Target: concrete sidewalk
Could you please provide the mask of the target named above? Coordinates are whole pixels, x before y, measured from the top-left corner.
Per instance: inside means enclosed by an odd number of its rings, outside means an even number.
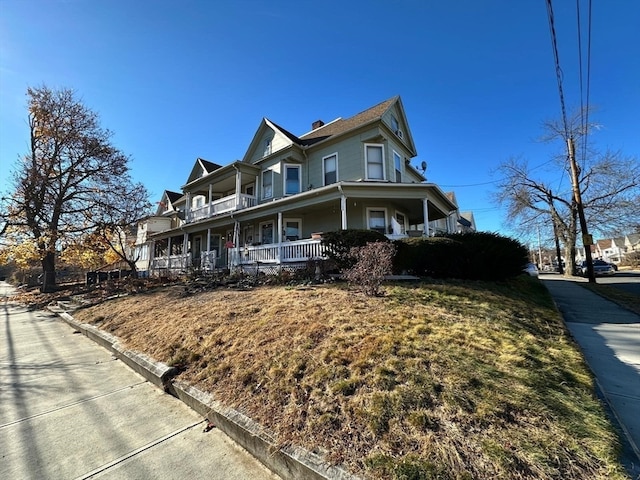
[[[0,334],[0,479],[53,478],[78,479],[91,478],[164,479],[207,478],[216,479],[275,479],[279,478],[216,428],[205,433],[206,420],[180,401],[147,382],[102,348],[57,319],[53,313],[30,311],[21,306],[8,304],[2,296],[10,287],[2,282],[0,286],[0,314],[2,321]]]
[[[629,444],[623,460],[635,480],[640,477],[640,316],[621,307],[578,285],[579,281],[557,275],[540,275],[540,279],[550,292],[562,314],[569,331],[582,350],[585,359],[595,376],[599,387]]]

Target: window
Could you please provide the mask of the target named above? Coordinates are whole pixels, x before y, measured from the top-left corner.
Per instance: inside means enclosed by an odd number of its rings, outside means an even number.
[[[253,184],[251,185],[247,185],[245,188],[245,194],[251,196],[255,195],[254,194],[254,186]]]
[[[274,243],[274,239],[273,232],[274,234],[273,222],[265,222],[260,224],[260,238],[262,244],[270,244]]]
[[[265,139],[264,142],[263,158],[271,154],[271,150],[272,144],[271,139]]]
[[[285,165],[285,195],[291,195],[295,194],[300,193],[301,190],[300,185],[301,177],[300,173],[301,167],[298,165]]]
[[[283,234],[285,240],[292,241],[299,240],[302,236],[301,223],[301,219],[284,219],[284,230]]]
[[[337,182],[337,153],[328,156],[323,158],[323,169],[324,185],[328,185]]]
[[[397,152],[393,151],[394,164],[395,168],[395,181],[399,183],[402,181],[402,158]]]
[[[383,145],[377,145],[365,144],[366,180],[384,180]]]
[[[262,173],[262,199],[273,198],[273,170],[267,170]]]
[[[394,133],[398,131],[399,129],[399,124],[397,119],[395,116],[391,116],[391,123],[392,129]]]
[[[196,209],[201,207],[204,206],[205,202],[205,196],[203,195],[197,195],[192,198],[192,209]]]
[[[386,228],[387,223],[386,218],[386,209],[371,208],[367,208],[367,221],[368,229],[377,231],[385,235],[387,229]]]

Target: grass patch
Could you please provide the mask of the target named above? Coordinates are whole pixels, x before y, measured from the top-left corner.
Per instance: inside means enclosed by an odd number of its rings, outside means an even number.
[[[629,292],[623,290],[614,286],[602,284],[579,282],[577,284],[592,291],[593,292],[639,315],[640,315],[640,297]]]
[[[275,434],[282,445],[293,444],[327,452],[327,458],[369,479],[621,479],[627,477],[617,460],[617,438],[593,392],[593,380],[573,342],[567,337],[560,318],[546,289],[537,281],[523,276],[503,283],[445,282],[385,285],[383,297],[365,297],[337,284],[302,290],[282,287],[263,287],[248,291],[216,290],[184,297],[174,288],[160,289],[155,294],[117,299],[77,312],[77,318],[85,323],[100,318],[100,327],[112,331],[127,347],[180,366],[182,379],[253,418]]]

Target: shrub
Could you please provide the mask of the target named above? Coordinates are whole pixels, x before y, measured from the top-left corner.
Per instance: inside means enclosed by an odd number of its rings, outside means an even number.
[[[344,275],[345,279],[350,283],[356,285],[363,290],[366,295],[373,296],[379,295],[380,291],[380,287],[386,274],[391,273],[395,246],[388,242],[373,242],[361,247],[353,247],[350,255],[355,261],[353,267],[345,270]]]
[[[398,273],[405,272],[420,276],[427,276],[435,278],[446,278],[459,277],[462,268],[459,264],[463,262],[461,254],[463,248],[461,243],[452,239],[440,237],[421,237],[419,238],[408,238],[394,242],[397,252],[394,261],[394,271]]]
[[[447,238],[460,242],[463,246],[463,276],[458,278],[476,280],[501,280],[520,275],[528,262],[528,252],[526,247],[516,240],[496,233],[486,232],[469,232],[463,233],[446,235]]]
[[[373,242],[383,242],[388,243],[389,241],[384,235],[376,231],[370,230],[349,229],[329,232],[323,234],[322,242],[325,248],[325,252],[328,257],[333,260],[340,271],[353,267],[356,261],[351,255],[352,248],[357,247],[362,247]]]
[[[435,278],[454,278],[474,280],[501,280],[521,274],[528,261],[528,250],[518,241],[495,233],[481,232],[468,232],[470,233],[450,234],[439,237],[423,238],[409,238],[395,242],[398,253],[394,261],[394,270],[398,272],[407,271],[419,276],[429,276]]]

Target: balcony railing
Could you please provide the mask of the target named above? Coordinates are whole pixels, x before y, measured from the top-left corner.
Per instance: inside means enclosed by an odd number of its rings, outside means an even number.
[[[255,196],[244,194],[237,195],[233,195],[221,198],[200,207],[194,208],[189,211],[187,217],[187,222],[195,222],[217,215],[232,211],[235,211],[255,206],[257,202]]]

